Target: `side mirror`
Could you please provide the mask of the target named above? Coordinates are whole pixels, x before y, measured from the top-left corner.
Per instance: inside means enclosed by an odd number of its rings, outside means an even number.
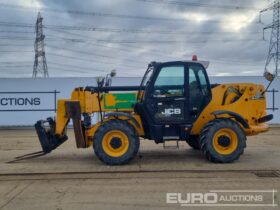
[[[115,69],[113,69],[110,74],[111,77],[115,77],[117,73]]]

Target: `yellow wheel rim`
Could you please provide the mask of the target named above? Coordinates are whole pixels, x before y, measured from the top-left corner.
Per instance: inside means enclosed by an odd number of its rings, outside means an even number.
[[[105,134],[102,140],[102,145],[104,152],[108,155],[112,157],[120,157],[125,154],[128,150],[129,146],[129,142],[128,138],[126,134],[119,130],[111,130]]]
[[[225,128],[218,130],[215,134],[213,140],[213,146],[216,152],[220,153],[218,154],[227,155],[231,154],[237,149],[238,143],[238,138],[236,133],[231,129],[227,128]]]

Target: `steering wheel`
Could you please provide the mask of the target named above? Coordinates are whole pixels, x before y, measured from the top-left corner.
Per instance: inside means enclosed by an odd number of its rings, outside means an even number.
[[[161,86],[156,86],[155,88],[155,92],[159,91],[160,93],[159,92],[160,95],[169,94],[168,90],[165,89]]]
[[[156,87],[160,90],[160,94],[169,94],[168,90],[165,89],[161,86]]]

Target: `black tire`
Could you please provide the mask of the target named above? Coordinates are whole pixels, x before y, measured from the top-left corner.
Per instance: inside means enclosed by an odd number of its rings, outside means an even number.
[[[195,150],[200,150],[199,137],[200,136],[189,136],[189,137],[186,141],[190,147],[194,149]]]
[[[243,155],[244,149],[246,146],[246,137],[241,127],[235,122],[233,120],[227,119],[221,118],[223,119],[216,119],[208,123],[204,128],[201,133],[199,140],[201,146],[201,150],[207,159],[212,162],[219,163],[230,163],[238,159],[242,153]],[[221,129],[225,129],[235,133],[237,138],[236,143],[237,145],[230,154],[220,154],[223,152],[219,152],[216,148],[215,150],[214,141],[215,134],[219,131],[221,131]],[[221,146],[218,147],[227,147],[227,145],[223,145],[222,141],[227,142],[226,144],[232,144],[232,140],[229,138],[225,140],[223,138],[227,138],[227,136],[220,136],[218,139],[219,142],[221,137]]]
[[[94,151],[96,155],[100,160],[106,164],[111,165],[121,165],[126,164],[134,158],[138,152],[139,148],[140,142],[135,130],[128,122],[120,120],[111,120],[106,122],[98,128],[94,136],[94,141],[93,145]],[[103,138],[108,132],[113,131],[111,130],[116,130],[121,132],[126,135],[126,136],[129,142],[127,151],[122,155],[118,157],[115,157],[111,156],[107,153],[105,151],[102,144]]]

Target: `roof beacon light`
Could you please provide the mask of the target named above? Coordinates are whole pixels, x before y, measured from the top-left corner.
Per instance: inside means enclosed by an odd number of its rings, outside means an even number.
[[[192,61],[198,61],[198,59],[197,55],[193,55],[192,57]]]

